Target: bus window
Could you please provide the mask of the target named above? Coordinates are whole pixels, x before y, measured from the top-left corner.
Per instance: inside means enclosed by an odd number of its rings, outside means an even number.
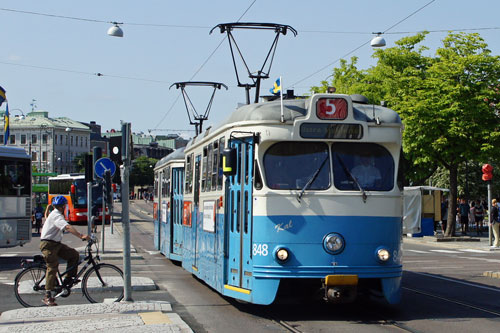
[[[12,196],[23,195],[30,195],[31,190],[30,161],[17,161],[6,159],[2,159],[0,162],[0,195],[8,195]]]
[[[267,186],[272,189],[289,189],[300,190],[311,181],[307,188],[310,190],[323,190],[330,187],[330,164],[328,147],[325,143],[315,142],[281,142],[273,145],[267,150],[264,156],[264,166],[265,178]]]
[[[393,189],[394,185],[394,171],[395,167],[393,159],[389,151],[380,145],[372,143],[336,143],[332,145],[333,166],[334,172],[334,184],[337,189],[342,190],[359,190],[358,183],[364,190],[379,191],[389,191]]]

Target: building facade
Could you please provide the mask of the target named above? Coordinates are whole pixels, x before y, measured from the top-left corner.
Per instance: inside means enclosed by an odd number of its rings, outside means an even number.
[[[76,157],[90,151],[90,128],[83,124],[65,117],[55,118],[50,118],[47,111],[34,111],[27,114],[26,117],[20,116],[10,116],[10,134],[7,145],[20,147],[24,148],[26,152],[32,156],[32,164],[35,170],[39,172],[72,173],[76,171],[74,163]],[[0,128],[3,128],[3,112],[0,112]],[[0,136],[0,142],[4,143],[3,132]]]

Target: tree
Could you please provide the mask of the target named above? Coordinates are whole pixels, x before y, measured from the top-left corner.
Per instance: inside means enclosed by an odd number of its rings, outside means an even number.
[[[78,173],[85,173],[85,155],[86,157],[87,153],[82,153],[74,158],[72,162],[73,164],[74,170]]]
[[[136,186],[141,186],[152,185],[154,181],[154,166],[158,160],[153,158],[149,158],[145,156],[141,156],[134,160],[130,174],[130,178],[129,179],[131,187]]]
[[[370,100],[375,103],[385,100],[391,108],[399,113],[405,126],[403,137],[403,149],[413,168],[410,177],[424,179],[433,174],[439,167],[448,173],[448,181],[450,190],[446,236],[454,234],[459,168],[466,160],[475,163],[498,160],[493,148],[500,143],[499,125],[500,121],[497,105],[499,101],[500,58],[492,55],[483,39],[478,34],[450,33],[443,41],[443,45],[436,52],[436,57],[423,56],[424,47],[416,48],[425,38],[426,33],[421,33],[414,36],[406,37],[398,41],[394,47],[376,51],[374,57],[378,59],[377,65],[365,71],[359,71],[362,85],[354,84],[346,89],[345,93],[365,93]],[[343,63],[344,67],[334,72],[332,84],[348,82],[350,79],[358,77],[355,69]]]

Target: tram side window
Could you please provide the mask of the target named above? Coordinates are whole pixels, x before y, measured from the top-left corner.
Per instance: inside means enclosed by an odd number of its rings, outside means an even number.
[[[222,152],[225,146],[225,139],[223,136],[219,141],[219,156],[217,176],[217,189],[220,190],[222,189],[223,175],[223,164]]]
[[[263,186],[263,184],[259,166],[258,165],[256,158],[254,161],[253,171],[254,169],[254,186],[256,190],[261,190]]]
[[[203,150],[202,168],[201,173],[201,191],[203,192],[205,191],[206,181],[207,162],[207,147],[204,147]]]
[[[185,179],[185,192],[188,193],[192,193],[192,164],[193,156],[192,154],[186,156],[186,160]]]
[[[328,144],[317,142],[280,142],[273,145],[265,152],[264,159],[264,166],[265,180],[268,187],[272,189],[285,190],[293,189],[298,190],[302,189],[310,182],[307,188],[309,190],[323,190],[330,187],[330,162]]]
[[[211,190],[214,191],[217,189],[217,178],[218,162],[219,154],[218,141],[213,142],[212,166],[211,175],[212,179],[212,183]]]
[[[19,190],[20,195],[30,195],[31,191],[30,176],[31,161],[0,160],[0,195],[5,195],[16,196]]]
[[[213,155],[213,145],[211,144],[209,144],[207,153],[207,157],[206,176],[206,191],[211,191],[212,183],[212,171],[213,165],[212,167]]]
[[[387,149],[380,145],[372,143],[336,143],[332,145],[333,166],[334,172],[334,186],[340,190],[359,190],[357,183],[361,186],[363,190],[380,191],[389,191],[393,189],[394,185],[394,172],[395,166],[394,161],[390,153]]]
[[[154,197],[157,198],[158,198],[159,193],[158,192],[158,181],[159,173],[157,172],[155,172],[154,181]]]

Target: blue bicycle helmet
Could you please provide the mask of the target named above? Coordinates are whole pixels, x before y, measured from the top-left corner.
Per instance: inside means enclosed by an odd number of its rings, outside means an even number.
[[[64,196],[60,195],[53,198],[52,203],[52,205],[64,205],[68,203],[67,199]]]

